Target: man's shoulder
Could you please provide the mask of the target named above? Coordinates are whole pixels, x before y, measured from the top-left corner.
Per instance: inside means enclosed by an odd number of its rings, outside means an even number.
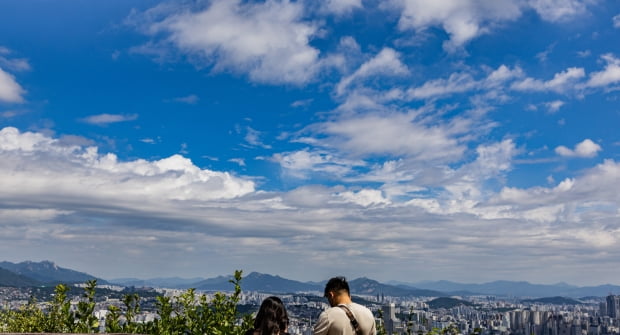
[[[351,309],[359,313],[365,313],[373,315],[369,308],[363,305],[356,303],[352,303],[351,305]]]

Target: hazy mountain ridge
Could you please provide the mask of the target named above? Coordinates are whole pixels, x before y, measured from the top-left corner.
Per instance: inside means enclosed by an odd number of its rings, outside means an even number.
[[[204,280],[204,278],[197,277],[193,278],[167,277],[159,277],[155,278],[146,279],[130,278],[121,278],[111,279],[107,282],[122,286],[131,287],[131,286],[138,287],[169,288],[188,288],[197,283]]]
[[[439,297],[427,302],[428,306],[433,309],[444,308],[448,309],[451,308],[461,305],[468,306],[474,306],[474,304],[470,302],[459,299],[448,297]]]
[[[479,284],[466,284],[442,280],[443,281],[428,281],[416,283],[390,282],[402,286],[436,290],[453,294],[457,292],[461,295],[469,295],[464,293],[470,292],[470,295],[490,295],[505,296],[528,297],[551,297],[558,296],[576,298],[587,296],[606,296],[611,293],[620,294],[620,286],[608,284],[596,286],[588,286],[582,287],[571,285],[565,283],[549,284],[534,284],[524,281],[508,281],[502,280]]]
[[[580,287],[564,283],[552,284],[533,284],[523,281],[497,281],[480,284],[466,284],[448,281],[427,281],[414,284],[394,281],[383,283],[363,277],[350,280],[351,293],[356,295],[437,297],[479,295],[511,296],[528,298],[557,297],[565,297],[576,298],[588,296],[601,297],[611,293],[620,295],[620,286],[610,284],[586,287]],[[55,283],[82,283],[95,277],[86,273],[60,267],[50,261],[36,262],[27,261],[22,263],[0,262],[0,286],[36,286]],[[110,280],[97,279],[99,284],[113,283],[124,286],[173,288],[182,289],[193,288],[209,291],[231,291],[234,287],[230,282],[232,275],[204,279],[172,277],[147,279],[125,278]],[[322,293],[325,282],[303,282],[289,279],[274,275],[253,272],[243,277],[241,284],[243,290],[279,293],[312,292]]]
[[[255,291],[259,291],[279,293],[305,292],[322,290],[322,287],[314,284],[301,282],[284,278],[277,276],[255,272],[252,272],[243,278],[241,285],[244,290]],[[207,290],[231,290],[233,287],[229,281],[231,277],[220,276],[215,278],[202,281],[195,286],[196,289]]]
[[[0,286],[13,287],[17,287],[38,286],[42,284],[40,282],[28,277],[18,274],[6,269],[0,267]]]
[[[533,303],[553,304],[558,305],[579,305],[583,304],[582,302],[574,299],[562,297],[558,296],[559,297],[549,297],[534,299],[530,299],[522,300],[522,302]]]
[[[13,273],[36,281],[40,284],[52,284],[63,283],[67,284],[78,283],[82,283],[96,278],[99,284],[107,284],[107,281],[96,277],[86,273],[60,267],[48,260],[39,262],[26,261],[19,263],[15,263],[4,261],[0,263],[0,267]]]
[[[445,293],[433,290],[414,288],[416,287],[401,287],[387,284],[383,284],[374,280],[366,278],[360,278],[349,281],[350,289],[352,294],[371,295],[400,296],[408,296],[429,297],[446,296]]]

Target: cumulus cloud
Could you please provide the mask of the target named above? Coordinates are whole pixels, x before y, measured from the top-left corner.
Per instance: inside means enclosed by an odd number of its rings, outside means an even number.
[[[434,2],[430,3],[423,0],[399,0],[401,1],[392,1],[402,8],[399,26],[402,30],[412,30],[420,31],[432,26],[440,26],[449,34],[450,40],[444,43],[444,48],[449,51],[453,51],[482,34],[487,33],[494,24],[504,21],[517,19],[521,14],[519,3],[511,0],[487,1],[477,1],[469,0],[465,1],[451,0]]]
[[[514,218],[523,217],[529,219],[535,219],[541,222],[556,222],[561,221],[565,223],[565,229],[582,228],[579,224],[585,221],[598,227],[599,224],[611,224],[608,220],[617,215],[617,211],[620,204],[620,199],[616,191],[620,184],[620,165],[612,160],[607,160],[591,169],[584,171],[582,175],[575,178],[566,178],[555,186],[550,188],[542,187],[534,187],[527,189],[522,189],[511,187],[506,187],[485,205],[494,205],[498,212]],[[605,230],[618,229],[617,225],[613,224]],[[594,232],[599,230],[593,228]]]
[[[567,157],[575,157],[588,158],[595,157],[599,151],[603,149],[597,144],[589,139],[585,139],[585,140],[577,144],[574,149],[570,149],[564,146],[558,146],[555,150],[556,153],[562,156]]]
[[[620,14],[615,16],[614,16],[612,20],[613,26],[616,28],[620,28]]]
[[[346,201],[350,202],[366,207],[374,205],[378,205],[389,204],[390,202],[388,199],[384,198],[381,191],[377,190],[368,189],[364,189],[356,192],[350,191],[340,193],[339,196],[343,198]]]
[[[0,167],[6,177],[1,179],[2,190],[13,190],[2,195],[6,196],[11,193],[15,196],[49,196],[56,194],[68,197],[102,199],[120,205],[125,201],[138,202],[145,199],[160,200],[164,202],[175,200],[190,200],[203,201],[240,196],[255,191],[253,182],[235,177],[227,173],[200,169],[187,158],[177,155],[155,161],[139,160],[122,162],[113,154],[100,154],[95,146],[85,147],[74,145],[63,145],[59,140],[48,137],[40,133],[22,132],[14,128],[8,127],[0,130],[0,154],[3,158]]]
[[[16,103],[20,103],[24,101],[23,95],[27,92],[17,83],[14,76],[0,68],[0,102]]]
[[[616,58],[611,54],[607,54],[600,57],[607,62],[604,70],[597,72],[591,74],[586,86],[591,87],[599,87],[606,86],[620,82],[620,59]]]
[[[443,170],[439,186],[445,186],[446,191],[437,197],[422,188],[419,195],[408,202],[389,197],[383,190],[371,187],[355,188],[309,185],[282,192],[257,191],[252,181],[226,173],[199,168],[186,158],[177,155],[157,160],[120,161],[115,155],[99,153],[95,147],[66,144],[41,133],[21,132],[14,128],[3,128],[0,134],[0,198],[5,205],[0,211],[2,230],[0,251],[6,252],[17,243],[42,247],[51,254],[75,253],[86,245],[96,245],[101,252],[117,260],[111,266],[103,265],[106,275],[112,276],[119,267],[146,263],[156,255],[158,262],[170,263],[168,271],[180,271],[189,264],[203,264],[207,254],[212,276],[223,273],[243,259],[245,264],[261,264],[261,268],[248,268],[243,270],[286,274],[295,263],[292,259],[304,258],[303,268],[320,269],[328,274],[340,270],[353,277],[367,275],[379,266],[400,268],[437,258],[450,260],[450,267],[469,267],[477,261],[500,268],[503,262],[523,263],[529,274],[543,272],[553,264],[537,258],[536,264],[530,263],[538,245],[546,241],[547,252],[565,255],[573,262],[585,263],[583,250],[573,246],[582,242],[588,250],[605,250],[615,262],[620,234],[617,218],[620,166],[613,161],[607,161],[575,178],[566,180],[552,188],[517,189],[506,187],[486,201],[484,182],[508,172],[517,149],[511,140],[477,146],[474,161],[459,168]],[[288,162],[300,170],[323,164],[325,168],[334,167],[335,157],[308,150]],[[336,265],[325,265],[324,258],[337,251],[351,256]],[[412,170],[403,160],[387,162],[384,169],[398,175],[400,167]],[[265,256],[278,261],[267,264],[259,263]],[[518,267],[505,270],[516,276],[520,271]],[[440,277],[450,274],[433,267]],[[557,228],[558,217],[565,223],[561,230]],[[353,164],[341,161],[345,171]],[[509,246],[510,252],[498,257]],[[352,269],[346,262],[357,264]],[[585,230],[595,232],[586,236]]]
[[[313,79],[319,68],[319,51],[308,44],[319,28],[313,23],[303,21],[304,8],[302,4],[297,2],[270,0],[263,2],[251,2],[215,0],[207,8],[189,9],[166,9],[173,12],[161,20],[147,23],[146,31],[152,34],[163,33],[168,35],[167,41],[184,53],[189,55],[204,65],[212,65],[215,71],[229,71],[248,74],[251,80],[264,83],[285,84],[303,84]]]
[[[139,116],[136,114],[111,114],[103,113],[105,114],[92,115],[80,120],[83,122],[95,125],[106,125],[112,123],[131,121],[136,120]]]
[[[403,30],[414,30],[419,33],[430,27],[439,26],[449,35],[450,39],[444,43],[444,50],[451,52],[457,50],[475,38],[484,34],[491,33],[505,22],[513,21],[519,18],[525,10],[534,10],[546,21],[554,22],[571,20],[587,11],[587,5],[595,1],[589,0],[506,0],[492,1],[454,0],[436,1],[432,3],[422,0],[392,0],[388,4],[401,10],[399,26]]]

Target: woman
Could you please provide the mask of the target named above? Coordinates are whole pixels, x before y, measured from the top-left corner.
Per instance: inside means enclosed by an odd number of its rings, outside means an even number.
[[[247,331],[244,335],[288,335],[287,331],[288,323],[288,316],[283,302],[278,297],[272,296],[267,298],[263,301],[255,318],[254,323],[254,328]]]

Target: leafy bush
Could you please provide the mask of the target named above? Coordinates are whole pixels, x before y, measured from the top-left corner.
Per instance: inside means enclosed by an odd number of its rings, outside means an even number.
[[[115,332],[149,334],[184,334],[242,335],[252,324],[250,315],[244,315],[239,318],[237,306],[240,299],[242,271],[235,271],[234,278],[230,281],[234,286],[234,292],[230,295],[219,292],[210,300],[204,295],[197,295],[194,289],[190,289],[177,297],[157,297],[157,318],[153,321],[144,323],[136,322],[135,317],[140,313],[140,298],[137,293],[128,294],[123,297],[124,310],[116,306],[109,306],[105,321],[105,332]],[[75,310],[71,310],[71,303],[67,298],[68,286],[61,284],[56,286],[53,301],[49,302],[47,308],[39,308],[35,299],[31,299],[28,304],[17,310],[0,310],[0,332],[44,332],[67,333],[95,333],[100,331],[99,320],[94,316],[96,280],[86,282],[82,297]]]

